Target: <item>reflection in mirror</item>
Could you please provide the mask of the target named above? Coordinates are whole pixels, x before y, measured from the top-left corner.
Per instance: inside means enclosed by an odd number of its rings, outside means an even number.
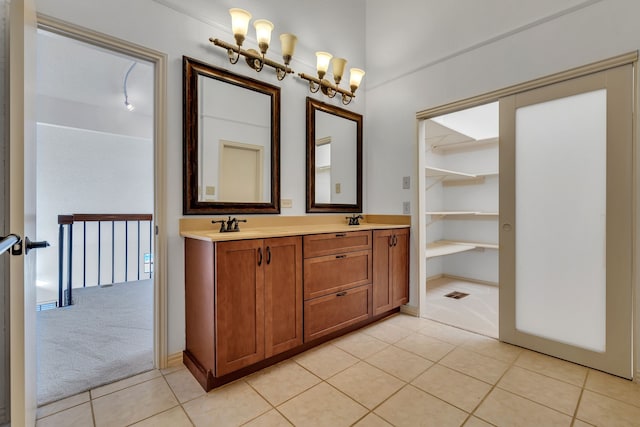
[[[307,98],[307,212],[362,212],[362,116],[352,112]]]
[[[262,213],[279,213],[279,122],[280,88],[245,77],[184,57],[184,203],[183,214]]]
[[[270,116],[270,97],[261,93],[242,89],[222,81],[199,75],[198,80],[198,94],[200,101],[198,112],[199,161],[200,171],[198,178],[198,201],[249,202],[268,202],[271,172],[270,165],[270,145],[271,141]],[[231,104],[230,99],[235,99]]]

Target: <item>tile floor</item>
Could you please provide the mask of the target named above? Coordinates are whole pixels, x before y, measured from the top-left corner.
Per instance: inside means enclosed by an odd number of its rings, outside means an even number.
[[[403,315],[396,315],[206,394],[183,366],[149,372],[50,404],[38,410],[38,426],[241,426],[439,426],[640,426],[640,385],[590,369],[526,350],[432,321]]]
[[[498,338],[498,286],[482,284],[445,277],[427,281],[426,304],[426,309],[431,319],[488,336]],[[468,293],[469,295],[460,299],[449,298],[444,295],[454,291]]]

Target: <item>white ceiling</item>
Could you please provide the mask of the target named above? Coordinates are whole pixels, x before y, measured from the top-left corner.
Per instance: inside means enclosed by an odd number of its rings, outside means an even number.
[[[126,109],[124,103],[124,80],[126,72],[133,63],[137,63],[127,79],[127,89],[129,100],[135,107],[133,114],[151,116],[153,111],[153,67],[150,63],[113,52],[79,41],[39,29],[37,43],[37,93],[39,97],[47,97],[64,101],[66,106],[73,105],[80,109],[90,106],[97,107],[96,110],[107,110],[119,114]],[[69,114],[75,114],[70,109]]]

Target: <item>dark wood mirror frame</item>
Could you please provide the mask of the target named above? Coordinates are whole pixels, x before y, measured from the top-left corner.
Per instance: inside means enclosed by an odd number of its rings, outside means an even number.
[[[223,69],[215,67],[187,57],[183,57],[183,214],[187,215],[198,214],[276,214],[280,213],[280,88],[257,80],[235,74]],[[248,90],[255,91],[269,96],[271,100],[271,169],[270,202],[242,202],[198,201],[198,175],[199,171],[198,156],[199,143],[198,138],[198,76],[204,76]]]
[[[346,110],[332,105],[326,104],[309,97],[306,98],[306,154],[307,158],[306,177],[306,212],[311,213],[358,213],[362,212],[362,163],[363,141],[363,116],[357,113]],[[316,171],[316,160],[315,156],[316,138],[316,130],[315,115],[316,111],[321,111],[348,120],[353,120],[356,124],[356,139],[353,144],[356,144],[356,164],[353,165],[356,171],[356,204],[319,203],[316,202],[316,185],[315,181]]]

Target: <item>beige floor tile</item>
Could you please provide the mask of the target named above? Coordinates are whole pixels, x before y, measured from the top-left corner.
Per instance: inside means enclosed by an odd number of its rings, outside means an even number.
[[[169,410],[153,416],[133,425],[136,427],[192,427],[193,425],[185,413],[182,407],[178,406]]]
[[[160,371],[155,369],[150,371],[131,377],[109,384],[95,388],[90,391],[92,400],[105,395],[127,388],[134,385],[160,377],[162,375]]]
[[[388,323],[380,322],[366,328],[362,329],[363,333],[370,335],[382,341],[392,344],[411,334],[412,332],[411,330]]]
[[[573,424],[572,427],[593,427],[593,425],[585,422],[578,419],[575,419]]]
[[[181,363],[176,365],[168,367],[164,369],[161,369],[161,373],[164,375],[168,375],[172,373],[176,372],[180,370],[187,369],[186,366]]]
[[[389,346],[383,350],[373,355],[366,359],[367,362],[400,379],[407,382],[412,380],[431,366],[432,362],[408,351],[393,346]]]
[[[50,415],[73,407],[89,401],[90,397],[89,392],[84,392],[55,402],[37,408],[37,418],[42,418]]]
[[[277,365],[265,369],[254,374],[245,380],[262,396],[273,405],[276,406],[310,388],[322,380],[293,361],[286,361]]]
[[[435,362],[439,360],[452,350],[456,347],[455,346],[440,340],[417,333],[414,333],[395,343],[395,346],[411,352]]]
[[[492,425],[476,417],[471,416],[464,425],[464,427],[492,427]]]
[[[384,323],[389,324],[403,328],[414,332],[419,330],[425,326],[425,320],[419,317],[401,313],[399,313],[383,320]]]
[[[361,404],[370,409],[372,409],[398,390],[406,383],[388,374],[383,371],[364,362],[361,362],[337,374],[328,380],[329,383]]]
[[[439,365],[434,365],[428,370],[413,381],[413,385],[467,412],[472,412],[491,389],[491,385],[443,366]]]
[[[584,390],[579,406],[576,418],[598,426],[640,426],[640,408],[628,404],[587,390]]]
[[[393,425],[400,427],[406,426],[410,427],[423,425],[427,422],[431,425],[440,427],[453,426],[460,426],[468,416],[468,414],[408,384],[402,389],[378,407],[374,412]]]
[[[369,413],[367,416],[354,425],[354,427],[392,427],[392,425],[373,413]]]
[[[599,371],[589,370],[585,388],[627,403],[640,407],[640,384],[604,373]]]
[[[319,426],[330,426],[335,427],[348,426],[353,424],[367,413],[367,409],[331,386],[323,382],[306,391],[298,396],[286,402],[278,407],[281,413],[296,426],[306,426],[310,427]]]
[[[267,412],[244,425],[244,426],[257,427],[290,427],[292,424],[287,421],[277,410],[273,409]]]
[[[90,402],[84,403],[46,417],[36,420],[36,427],[85,427],[94,426],[92,412]]]
[[[430,336],[455,345],[459,345],[462,344],[468,340],[480,335],[465,330],[428,319],[424,319],[423,327],[418,332],[425,335]]]
[[[362,359],[366,358],[375,353],[376,353],[389,346],[389,344],[374,337],[360,332],[356,332],[340,338],[331,343],[336,346],[358,358]]]
[[[189,370],[183,369],[174,372],[165,376],[165,379],[176,396],[179,402],[183,403],[206,394],[206,392],[194,377]]]
[[[475,335],[462,344],[462,346],[478,353],[510,363],[514,362],[518,357],[522,353],[523,349],[509,344],[503,343],[495,339],[479,335]]]
[[[509,367],[508,363],[461,348],[456,348],[441,360],[440,364],[478,379],[493,384],[495,384]]]
[[[486,398],[474,414],[481,419],[498,426],[504,426],[541,427],[570,426],[572,418],[566,415],[513,394],[496,388]]]
[[[272,409],[271,405],[266,401],[244,381],[238,381],[211,391],[205,396],[192,400],[182,406],[196,427],[213,425],[228,426],[240,425]]]
[[[305,368],[321,378],[326,379],[347,368],[360,361],[350,354],[330,344],[314,349],[310,350],[296,357],[295,361]]]
[[[112,426],[129,425],[176,406],[178,403],[164,378],[160,377],[130,387],[92,400],[96,426]]]
[[[503,376],[497,386],[503,389],[569,415],[573,416],[579,400],[581,392],[579,387],[515,366],[514,366]]]
[[[587,368],[556,358],[527,350],[524,350],[516,360],[515,365],[561,380],[577,386],[582,387],[587,373]]]

